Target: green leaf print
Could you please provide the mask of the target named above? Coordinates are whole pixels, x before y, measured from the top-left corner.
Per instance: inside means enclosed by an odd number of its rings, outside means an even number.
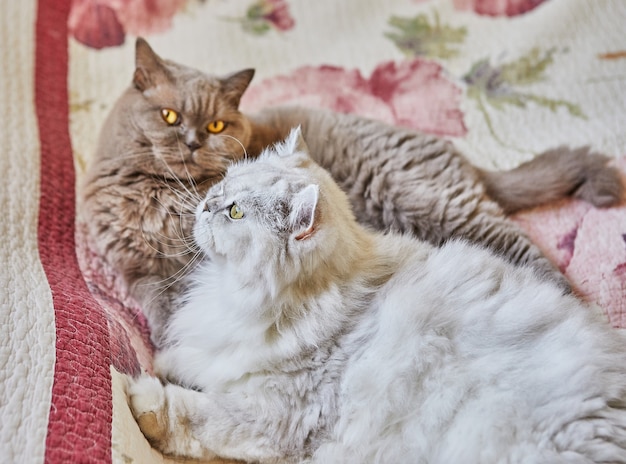
[[[450,58],[459,54],[456,46],[462,43],[466,35],[466,27],[454,28],[440,23],[439,16],[435,11],[434,16],[434,23],[433,25],[425,14],[420,14],[413,18],[405,18],[393,16],[389,19],[389,25],[398,30],[384,35],[392,40],[401,51],[411,57]]]
[[[546,70],[553,62],[554,49],[550,49],[542,54],[538,48],[533,48],[529,53],[512,62],[504,64],[500,66],[500,73],[503,81],[513,85],[527,85],[539,82],[544,79]]]
[[[502,144],[506,145],[495,133],[487,106],[499,111],[503,111],[507,105],[524,109],[530,102],[555,112],[560,108],[565,108],[572,116],[587,119],[578,105],[563,100],[551,98],[522,91],[521,88],[544,80],[546,71],[553,62],[553,57],[556,52],[554,48],[543,52],[537,48],[533,48],[528,53],[513,61],[494,67],[488,59],[477,61],[463,77],[463,81],[467,84],[467,96],[475,101],[484,117],[492,136]]]

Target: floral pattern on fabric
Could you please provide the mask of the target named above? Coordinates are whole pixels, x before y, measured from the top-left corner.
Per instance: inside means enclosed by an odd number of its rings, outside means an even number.
[[[357,70],[348,70],[335,66],[301,67],[289,74],[268,79],[250,88],[243,96],[242,108],[254,111],[270,105],[296,103],[313,107],[330,109],[345,113],[353,113],[439,135],[463,136],[466,131],[459,105],[462,90],[446,78],[440,65],[427,60],[416,59],[403,62],[385,62],[378,65],[368,79]]]
[[[626,50],[618,50],[620,51],[615,51],[603,53],[599,54],[598,57],[599,58],[603,60],[615,60],[626,59]]]
[[[554,48],[543,52],[537,48],[533,48],[526,54],[515,60],[494,66],[489,59],[484,59],[475,63],[467,74],[462,78],[467,86],[467,96],[475,102],[485,119],[492,136],[502,144],[507,145],[495,131],[487,106],[498,111],[503,111],[507,105],[524,108],[531,102],[554,112],[563,107],[570,115],[581,118],[585,117],[579,106],[564,100],[555,99],[522,91],[525,87],[544,80],[547,69],[553,62]]]
[[[173,16],[186,4],[188,0],[73,0],[68,20],[69,33],[79,42],[89,47],[97,49],[122,45],[125,41],[126,34],[141,35],[146,35],[163,32],[171,27]]]
[[[514,60],[494,66],[490,59],[486,58],[474,63],[470,70],[458,80],[466,86],[466,96],[475,102],[492,136],[503,146],[509,145],[495,131],[489,109],[503,111],[506,106],[526,107],[530,102],[553,111],[564,108],[573,116],[584,118],[582,111],[578,106],[567,101],[524,92],[523,88],[544,80],[547,69],[553,62],[554,49],[543,51],[538,48],[533,48],[529,52]],[[422,57],[443,60],[455,57],[459,52],[458,47],[462,45],[466,37],[467,31],[464,27],[455,28],[441,23],[439,16],[435,11],[432,23],[424,13],[411,18],[405,18],[392,16],[389,21],[389,25],[395,28],[397,32],[389,32],[385,34],[404,53],[410,57]]]
[[[438,15],[435,11],[433,24],[426,14],[420,14],[412,18],[407,18],[392,16],[389,21],[389,25],[397,31],[384,34],[392,40],[400,50],[410,57],[449,58],[456,56],[459,52],[457,46],[463,42],[468,30],[464,27],[455,28],[441,23]]]
[[[132,79],[134,35],[144,35],[161,56],[214,74],[255,66],[258,73],[247,97],[249,109],[289,101],[313,104],[361,114],[456,138],[453,143],[481,167],[506,169],[556,145],[587,146],[612,157],[626,181],[626,44],[624,36],[625,0],[341,0],[335,2],[234,0],[32,0],[1,3],[7,43],[5,96],[20,116],[6,118],[8,180],[19,178],[26,187],[24,198],[15,198],[21,190],[9,187],[3,226],[19,233],[7,235],[6,294],[10,309],[7,330],[16,332],[19,350],[8,357],[8,392],[22,401],[11,401],[2,420],[7,438],[3,462],[162,462],[138,429],[128,409],[121,374],[151,368],[153,353],[146,320],[137,304],[129,298],[118,273],[89,251],[80,227],[73,238],[76,183],[84,179],[84,165],[93,154],[98,132],[113,102]],[[514,215],[514,219],[571,281],[576,293],[606,314],[613,326],[626,328],[626,200],[616,208],[601,209],[577,200],[565,200]],[[531,69],[532,82],[519,69]]]
[[[516,214],[513,218],[528,234],[531,238],[574,284],[576,292],[586,300],[598,304],[607,315],[612,325],[619,327],[626,327],[626,250],[626,205],[610,208],[595,208],[586,202],[575,200],[564,200],[553,204]],[[614,164],[622,174],[622,179],[626,184],[626,155],[615,160]]]
[[[244,17],[240,18],[235,18],[234,21],[240,22],[245,32],[255,35],[263,35],[273,30],[281,31],[283,32],[291,29],[295,26],[295,21],[290,12],[286,0],[259,0],[249,6]]]
[[[480,15],[497,16],[515,16],[529,12],[543,3],[548,0],[454,0],[454,6],[459,10],[471,10]]]

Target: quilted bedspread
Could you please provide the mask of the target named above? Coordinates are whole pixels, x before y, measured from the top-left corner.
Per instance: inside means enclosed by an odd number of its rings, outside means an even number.
[[[89,250],[75,215],[75,187],[94,151],[98,131],[113,102],[132,80],[135,37],[144,36],[161,56],[220,75],[254,66],[257,74],[241,105],[248,112],[270,104],[293,102],[356,113],[450,138],[478,166],[500,169],[512,167],[557,144],[588,145],[608,155],[626,177],[626,2],[622,0],[111,0],[22,0],[0,3],[0,98],[2,121],[0,125],[0,209],[0,461],[13,463],[128,462],[144,463],[168,461],[150,448],[130,415],[122,387],[122,376],[150,368],[152,353],[144,317],[119,283],[118,275]],[[626,327],[626,205],[600,210],[580,201],[566,200],[522,213],[514,217],[552,261],[568,276],[580,296],[603,310],[616,330]]]

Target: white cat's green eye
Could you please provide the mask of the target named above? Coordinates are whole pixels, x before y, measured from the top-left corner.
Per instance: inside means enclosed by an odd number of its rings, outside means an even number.
[[[226,126],[225,122],[220,120],[218,120],[211,122],[207,127],[208,131],[214,134],[216,134],[220,133],[224,130]]]
[[[179,114],[175,111],[171,109],[167,108],[163,108],[162,110],[161,108],[161,115],[164,121],[169,125],[175,125],[179,123],[180,122],[180,118]]]
[[[237,205],[233,204],[230,209],[230,217],[233,219],[239,219],[243,218],[244,214],[242,209]]]

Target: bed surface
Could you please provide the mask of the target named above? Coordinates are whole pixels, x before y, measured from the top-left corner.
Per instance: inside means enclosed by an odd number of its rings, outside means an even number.
[[[341,0],[235,0],[118,1],[114,0],[28,0],[0,5],[0,50],[2,57],[0,100],[3,109],[0,204],[2,208],[0,255],[0,453],[7,462],[165,462],[144,439],[129,412],[123,392],[122,376],[150,368],[152,350],[141,310],[127,297],[114,269],[110,269],[86,246],[82,229],[75,219],[75,187],[94,151],[98,131],[110,107],[132,79],[135,37],[143,35],[161,56],[220,75],[253,66],[257,73],[241,104],[245,112],[278,103],[297,103],[359,114],[450,138],[478,166],[497,169],[511,168],[550,147],[587,145],[610,156],[626,180],[626,40],[623,30],[626,2],[619,0]],[[601,210],[579,201],[565,200],[518,214],[514,218],[572,282],[578,294],[604,312],[616,330],[626,327],[626,205]]]

